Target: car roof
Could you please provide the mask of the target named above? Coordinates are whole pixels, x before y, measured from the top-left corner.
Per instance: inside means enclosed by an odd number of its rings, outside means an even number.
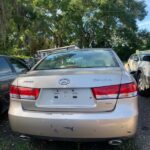
[[[149,57],[150,53],[150,52],[144,52],[140,53],[135,53],[130,56],[137,55],[141,56],[144,55],[148,55]]]
[[[25,65],[26,65],[26,61],[23,59],[18,57],[5,55],[0,55],[0,57],[7,58],[12,58],[16,59],[21,62]]]
[[[150,53],[142,53],[144,54],[140,54],[143,55],[150,55]]]
[[[82,49],[76,49],[78,52],[78,50],[81,51],[86,51],[99,50],[108,51],[112,51],[112,49],[110,48],[84,48]]]
[[[0,55],[0,57],[8,57],[10,56],[4,55]]]
[[[0,57],[11,58],[17,58],[17,57],[5,55],[0,55]]]
[[[71,49],[63,50],[59,50],[53,51],[50,53],[48,54],[53,54],[62,53],[73,52],[86,51],[92,51],[96,50],[109,51],[113,51],[113,49],[109,48],[84,48],[82,49]]]
[[[19,59],[23,60],[23,59],[18,57],[5,55],[0,55],[0,57],[11,58]]]
[[[134,54],[141,55],[150,55],[150,50],[146,50],[142,51],[138,51]]]
[[[148,56],[150,55],[150,53],[147,53],[143,52],[145,53],[140,53],[136,54],[138,53],[132,54],[134,55],[145,56],[145,55]]]

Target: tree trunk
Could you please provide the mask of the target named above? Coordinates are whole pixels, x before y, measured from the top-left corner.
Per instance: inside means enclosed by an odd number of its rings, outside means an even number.
[[[4,4],[4,0],[0,0],[0,39],[1,43],[0,43],[3,48],[6,48],[6,21],[5,18],[6,20],[5,9]]]

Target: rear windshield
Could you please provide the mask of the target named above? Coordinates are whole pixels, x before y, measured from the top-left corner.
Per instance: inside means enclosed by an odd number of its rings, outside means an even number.
[[[95,50],[91,51],[74,51],[70,52],[58,53],[52,54],[47,57],[39,64],[38,65],[34,70],[44,70],[59,69],[76,68],[92,68],[109,67],[118,67],[118,64],[115,58],[113,53],[111,51],[103,50]]]

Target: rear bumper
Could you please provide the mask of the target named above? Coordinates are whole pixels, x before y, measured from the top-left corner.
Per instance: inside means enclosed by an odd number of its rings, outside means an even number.
[[[19,101],[11,101],[9,112],[9,118],[11,127],[13,131],[31,135],[38,136],[54,138],[63,138],[68,139],[66,138],[79,139],[104,139],[124,137],[132,137],[136,132],[138,118],[138,114],[137,97],[132,97],[134,98],[122,99],[118,100],[115,110],[111,112],[83,113],[70,113],[66,112],[62,113],[50,112],[39,112],[23,110]]]

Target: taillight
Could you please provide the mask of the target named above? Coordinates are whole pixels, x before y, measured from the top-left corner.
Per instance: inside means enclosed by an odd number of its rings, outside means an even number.
[[[11,85],[10,90],[10,96],[11,98],[15,98],[18,99],[19,98],[19,94],[18,87],[13,85]]]
[[[128,83],[126,84],[121,84],[120,88],[119,97],[120,98],[132,97],[137,95],[137,84],[135,83]]]
[[[110,99],[123,98],[132,97],[137,95],[137,85],[134,83],[128,83],[126,84],[116,85],[108,86],[100,87],[92,88],[92,91],[94,96],[97,100],[100,99]]]
[[[117,98],[119,91],[119,85],[114,85],[110,86],[98,87],[92,89],[93,95],[94,95],[96,99],[113,99]]]
[[[10,97],[12,98],[23,99],[36,100],[38,98],[40,91],[40,89],[36,88],[32,88],[20,87],[12,85],[10,88]]]

